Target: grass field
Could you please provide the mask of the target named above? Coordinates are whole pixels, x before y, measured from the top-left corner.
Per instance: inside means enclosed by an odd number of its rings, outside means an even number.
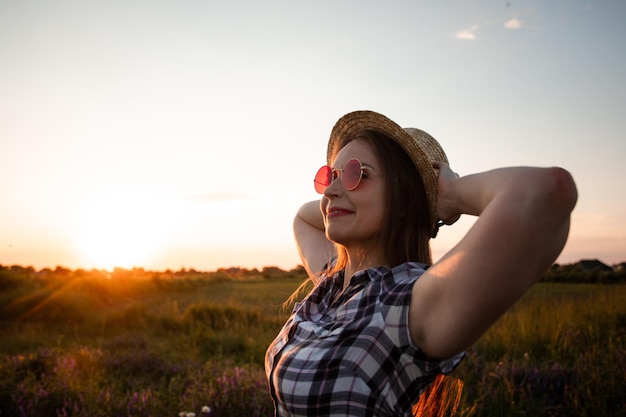
[[[177,416],[184,411],[200,416],[203,405],[211,408],[212,416],[271,416],[273,411],[262,366],[265,350],[288,316],[282,303],[305,278],[300,274],[230,276],[226,273],[156,274],[140,270],[105,273],[60,270],[41,275],[31,271],[3,269],[0,274],[0,416]],[[473,347],[454,375],[464,382],[460,416],[626,416],[626,285],[538,284]]]

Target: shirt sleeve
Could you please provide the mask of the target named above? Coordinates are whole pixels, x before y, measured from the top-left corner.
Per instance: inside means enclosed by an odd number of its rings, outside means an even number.
[[[465,356],[464,351],[449,358],[434,358],[429,356],[418,347],[414,345],[410,336],[409,325],[409,308],[411,300],[413,286],[426,269],[417,264],[402,264],[403,268],[395,268],[387,273],[381,281],[380,303],[385,325],[385,332],[388,336],[404,355],[410,356],[413,363],[419,367],[424,373],[433,375],[441,373],[448,374],[454,370]]]

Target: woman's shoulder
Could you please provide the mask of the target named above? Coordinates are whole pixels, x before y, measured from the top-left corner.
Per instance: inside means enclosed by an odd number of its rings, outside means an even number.
[[[389,270],[388,274],[393,277],[394,280],[416,280],[428,269],[429,265],[418,262],[406,262],[401,264],[400,264],[393,267]]]
[[[370,268],[367,270],[367,274],[372,282],[380,281],[388,290],[390,286],[406,285],[411,285],[410,286],[418,280],[427,269],[429,265],[417,262],[406,262],[390,268],[386,267],[380,267]]]

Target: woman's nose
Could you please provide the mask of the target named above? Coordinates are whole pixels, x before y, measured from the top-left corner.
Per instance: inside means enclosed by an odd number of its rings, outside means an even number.
[[[325,196],[330,199],[334,198],[340,195],[340,194],[343,190],[341,183],[340,177],[336,177],[338,178],[333,179],[329,185],[328,185],[324,191],[324,196]]]

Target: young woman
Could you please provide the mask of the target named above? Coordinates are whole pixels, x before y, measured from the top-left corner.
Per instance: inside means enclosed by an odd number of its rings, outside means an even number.
[[[328,143],[327,164],[318,171],[314,184],[322,199],[302,205],[294,221],[294,234],[303,265],[316,286],[298,305],[266,353],[266,369],[277,416],[411,416],[424,392],[441,375],[448,374],[459,364],[468,348],[541,277],[558,256],[567,239],[571,212],[577,200],[577,190],[569,173],[559,168],[511,167],[460,177],[448,167],[446,155],[436,140],[418,129],[403,129],[382,114],[362,110],[344,115],[334,126]],[[429,243],[442,224],[453,224],[463,213],[479,217],[464,237],[436,263],[432,264]]]

